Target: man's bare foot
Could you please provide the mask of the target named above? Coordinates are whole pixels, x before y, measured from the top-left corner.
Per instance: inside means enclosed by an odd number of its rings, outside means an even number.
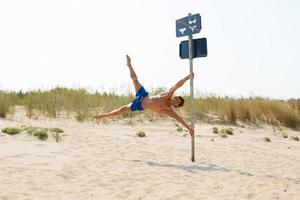
[[[127,63],[128,66],[131,65],[131,59],[129,55],[126,55]]]

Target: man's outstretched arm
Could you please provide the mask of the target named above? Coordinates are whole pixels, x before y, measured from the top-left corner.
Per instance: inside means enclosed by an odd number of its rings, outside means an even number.
[[[184,85],[184,84],[187,80],[192,79],[194,78],[194,74],[189,74],[189,75],[185,77],[179,81],[171,88],[170,89],[167,93],[164,94],[166,95],[170,98],[172,97],[177,89]]]
[[[180,123],[187,129],[188,129],[190,134],[192,135],[194,134],[194,130],[185,122],[186,121],[181,118],[183,117],[180,117],[177,113],[172,110],[167,110],[162,113],[176,120]]]

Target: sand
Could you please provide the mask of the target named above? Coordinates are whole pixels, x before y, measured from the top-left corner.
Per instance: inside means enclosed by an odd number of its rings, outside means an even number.
[[[229,127],[222,125],[214,125],[201,122],[196,122],[196,163],[190,162],[190,137],[184,132],[178,132],[172,120],[165,119],[152,122],[145,120],[141,123],[136,120],[120,119],[106,123],[85,122],[81,123],[69,118],[57,119],[29,119],[24,115],[17,115],[7,119],[0,119],[0,129],[9,126],[17,126],[26,125],[50,127],[61,127],[65,132],[62,141],[57,143],[51,136],[47,141],[41,141],[25,132],[12,136],[0,132],[0,200],[35,199],[59,200],[104,199],[202,199],[206,200],[257,199],[265,200],[282,199],[293,200],[300,199],[300,142],[282,137],[277,130],[274,134],[271,126],[263,125],[259,127],[246,125],[246,127],[232,126],[234,130],[234,135],[224,138],[212,133],[212,126]],[[286,128],[282,128],[290,136],[300,136],[300,132]],[[146,132],[146,137],[142,138],[136,136],[136,132],[140,130]],[[263,137],[269,137],[272,142],[265,142]]]

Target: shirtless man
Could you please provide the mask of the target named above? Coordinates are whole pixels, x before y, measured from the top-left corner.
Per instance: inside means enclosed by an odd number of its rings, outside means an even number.
[[[194,74],[187,76],[175,84],[168,92],[161,94],[157,96],[148,96],[148,94],[145,90],[143,86],[138,82],[137,76],[131,64],[131,58],[126,54],[127,61],[127,65],[130,71],[130,75],[134,85],[136,93],[135,99],[129,104],[121,107],[108,113],[102,114],[103,115],[94,116],[95,119],[101,119],[105,117],[109,117],[117,115],[128,112],[133,112],[138,110],[141,111],[145,109],[164,115],[166,115],[177,120],[180,123],[187,129],[188,129],[190,134],[193,135],[194,131],[177,113],[173,111],[172,107],[176,108],[184,105],[184,99],[180,96],[173,96],[176,90],[182,86],[188,80],[194,78]]]

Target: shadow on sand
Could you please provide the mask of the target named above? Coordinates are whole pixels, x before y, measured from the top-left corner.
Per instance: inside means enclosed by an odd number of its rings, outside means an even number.
[[[168,168],[172,168],[180,170],[182,170],[190,172],[195,173],[198,171],[215,171],[230,172],[230,170],[224,167],[218,166],[214,164],[201,164],[197,165],[195,164],[191,165],[187,165],[169,164],[165,164],[157,163],[149,161],[145,162],[147,164],[150,166],[159,167]]]
[[[244,176],[254,176],[253,174],[242,170],[232,168],[230,169],[226,167],[215,165],[217,164],[207,164],[203,163],[199,164],[196,163],[189,165],[170,164],[166,163],[158,163],[151,161],[132,160],[128,160],[126,161],[135,162],[141,162],[153,167],[166,168],[171,168],[179,170],[188,171],[186,172],[196,173],[201,171],[214,172],[234,172]]]

